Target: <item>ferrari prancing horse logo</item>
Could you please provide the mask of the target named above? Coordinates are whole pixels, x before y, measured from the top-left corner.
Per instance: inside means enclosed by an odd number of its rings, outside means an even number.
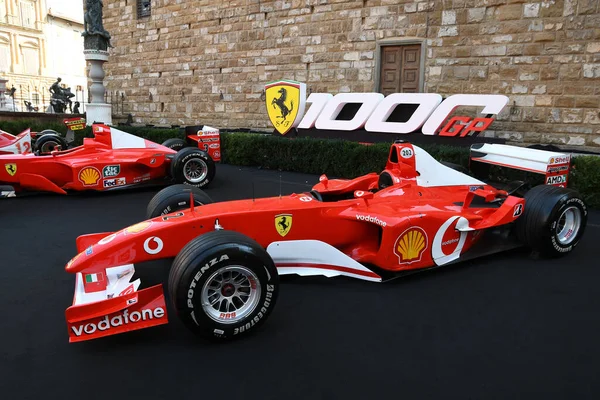
[[[306,84],[299,82],[282,80],[265,85],[265,97],[267,112],[270,120],[276,130],[282,135],[287,133],[299,123],[304,112],[306,92]]]
[[[276,216],[275,217],[275,225],[277,232],[281,235],[279,236],[285,237],[289,232],[291,228],[292,224],[292,218],[293,218],[291,214],[281,214]]]
[[[5,164],[5,168],[7,172],[10,176],[14,176],[16,174],[17,170],[17,165],[13,163],[9,163],[11,164]]]

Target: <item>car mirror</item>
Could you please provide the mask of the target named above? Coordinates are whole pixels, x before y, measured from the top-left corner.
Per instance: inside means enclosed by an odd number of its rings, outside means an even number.
[[[367,200],[368,199],[372,199],[374,195],[373,193],[369,191],[357,190],[358,191],[354,191],[354,196],[355,198],[359,198]]]

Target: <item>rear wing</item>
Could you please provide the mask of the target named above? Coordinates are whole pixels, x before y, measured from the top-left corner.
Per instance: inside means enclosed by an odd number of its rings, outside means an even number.
[[[563,187],[567,186],[570,167],[571,154],[506,145],[498,144],[477,143],[470,146],[470,161],[483,163],[525,171],[543,175],[545,176],[545,184],[554,186]]]

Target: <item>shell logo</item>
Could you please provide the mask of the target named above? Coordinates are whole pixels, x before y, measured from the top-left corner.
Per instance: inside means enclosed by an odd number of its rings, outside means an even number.
[[[428,240],[426,232],[422,228],[416,227],[411,227],[402,233],[397,239],[394,246],[394,252],[398,257],[400,264],[408,264],[420,261],[424,252],[427,248],[428,244]]]
[[[100,178],[100,174],[99,170],[94,167],[86,167],[81,170],[79,174],[79,180],[86,186],[96,186]]]
[[[149,221],[145,221],[134,225],[129,227],[125,229],[125,233],[134,234],[140,233],[148,228],[153,224]]]

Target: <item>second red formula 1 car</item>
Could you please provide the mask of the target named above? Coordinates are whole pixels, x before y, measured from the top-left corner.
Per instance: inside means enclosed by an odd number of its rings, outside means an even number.
[[[392,145],[385,170],[349,180],[321,178],[311,192],[285,196],[214,203],[200,190],[171,186],[158,193],[148,205],[148,220],[114,233],[108,232],[82,236],[77,239],[79,254],[67,264],[66,271],[76,276],[74,303],[66,312],[70,341],[81,341],[166,323],[167,309],[161,285],[139,290],[140,280],[130,281],[135,270],[148,261],[174,258],[167,285],[173,310],[190,330],[205,337],[223,340],[243,336],[263,323],[274,308],[280,287],[279,274],[343,276],[378,282],[525,245],[547,256],[561,256],[572,251],[584,234],[588,210],[578,193],[566,188],[546,185],[529,188],[522,182],[495,185],[440,163],[422,149],[407,143],[397,142]],[[473,147],[472,161],[497,164],[540,172],[557,162],[569,162],[566,155],[499,145],[486,145]],[[192,206],[182,209],[177,205],[193,197]]]
[[[207,153],[197,148],[185,148],[177,151],[105,125],[95,124],[93,128],[94,138],[84,138],[83,145],[67,150],[53,150],[48,154],[31,153],[0,155],[0,197],[13,197],[25,192],[40,191],[66,194],[71,191],[102,191],[125,188],[136,185],[156,183],[166,184],[181,183],[200,188],[208,186],[215,174],[215,163]],[[45,135],[37,141],[44,139]]]

